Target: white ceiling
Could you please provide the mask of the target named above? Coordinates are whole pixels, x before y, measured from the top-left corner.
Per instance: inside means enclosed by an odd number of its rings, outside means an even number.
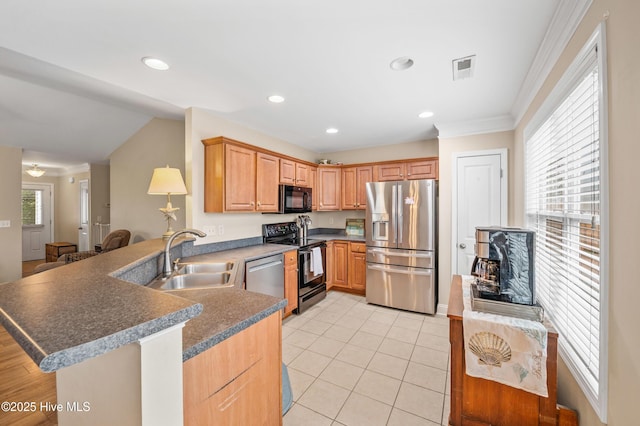
[[[226,0],[112,0],[105,2],[78,0],[3,0],[0,6],[0,145],[24,147],[24,161],[59,167],[86,162],[100,162],[154,116],[182,119],[188,107],[203,108],[262,132],[320,153],[427,139],[438,135],[434,126],[513,119],[512,110],[558,6],[573,0],[399,0],[393,1],[295,0],[248,1]],[[456,81],[452,79],[452,59],[476,55],[474,78]],[[171,69],[163,72],[147,69],[141,62],[143,56],[154,56],[169,62]],[[392,71],[388,63],[400,56],[410,56],[416,65],[405,71]],[[270,104],[265,98],[276,93],[287,98],[283,104]],[[434,111],[434,118],[416,118],[424,110]],[[325,133],[327,127],[336,127],[341,131],[333,136]]]

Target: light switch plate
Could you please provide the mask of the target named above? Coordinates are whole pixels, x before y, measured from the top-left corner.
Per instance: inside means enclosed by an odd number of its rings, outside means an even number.
[[[10,220],[0,220],[0,228],[8,228],[12,225],[11,224]]]

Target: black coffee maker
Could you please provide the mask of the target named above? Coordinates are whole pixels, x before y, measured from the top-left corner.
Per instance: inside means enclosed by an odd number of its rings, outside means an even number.
[[[526,305],[535,305],[534,259],[535,253],[535,232],[521,228],[477,227],[475,250],[476,257],[473,263],[471,274],[476,277],[474,284],[480,298]]]

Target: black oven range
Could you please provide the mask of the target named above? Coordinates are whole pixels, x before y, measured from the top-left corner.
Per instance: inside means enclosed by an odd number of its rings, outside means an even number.
[[[280,222],[282,223],[262,224],[263,238],[262,242],[298,246],[298,308],[293,312],[299,314],[326,297],[326,240],[308,238],[306,239],[299,238],[299,229],[296,222]]]

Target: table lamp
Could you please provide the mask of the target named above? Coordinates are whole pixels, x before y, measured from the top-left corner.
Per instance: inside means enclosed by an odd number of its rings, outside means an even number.
[[[167,221],[167,229],[162,238],[166,241],[174,232],[171,226],[171,219],[176,220],[175,212],[180,209],[172,206],[170,196],[172,195],[185,195],[187,192],[180,170],[176,168],[170,168],[168,165],[164,168],[155,168],[151,180],[147,193],[151,195],[167,195],[167,204],[165,208],[158,209],[164,214]]]

